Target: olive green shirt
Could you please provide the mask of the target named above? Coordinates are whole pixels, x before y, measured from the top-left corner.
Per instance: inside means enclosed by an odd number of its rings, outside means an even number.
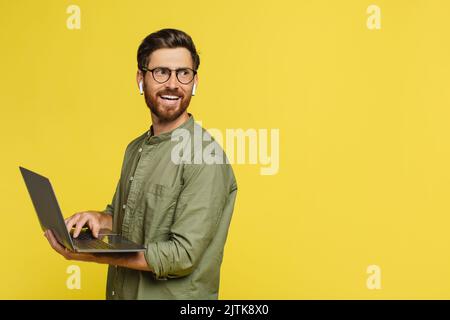
[[[141,271],[109,265],[106,292],[107,299],[218,299],[220,272],[224,247],[231,219],[237,192],[237,184],[232,168],[219,144],[195,121],[193,115],[189,114],[189,119],[176,129],[154,136],[152,129],[130,142],[126,149],[120,177],[111,204],[108,204],[104,212],[113,215],[113,231],[135,242],[146,246],[145,258],[152,272]],[[223,161],[199,161],[203,155],[216,155],[223,152]],[[184,139],[180,132],[190,134],[190,140]]]

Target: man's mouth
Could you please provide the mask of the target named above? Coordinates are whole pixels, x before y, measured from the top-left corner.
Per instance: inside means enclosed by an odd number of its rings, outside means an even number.
[[[168,100],[175,101],[181,98],[180,96],[170,95],[161,95],[160,97],[165,100]]]
[[[158,95],[158,99],[163,106],[169,108],[174,108],[179,106],[181,102],[181,96],[175,95],[171,95],[165,94],[163,95]]]

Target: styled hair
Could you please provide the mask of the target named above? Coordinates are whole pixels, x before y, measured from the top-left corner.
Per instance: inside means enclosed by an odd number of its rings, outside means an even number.
[[[182,47],[188,49],[191,55],[195,72],[199,67],[201,61],[193,41],[191,37],[183,31],[175,29],[165,28],[150,34],[142,41],[138,49],[137,55],[138,67],[139,70],[143,71],[143,68],[147,67],[151,53],[158,49],[167,48],[177,48]]]

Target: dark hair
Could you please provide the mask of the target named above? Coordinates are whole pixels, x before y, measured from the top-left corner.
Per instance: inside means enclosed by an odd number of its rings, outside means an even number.
[[[168,29],[162,29],[147,36],[141,43],[138,49],[137,56],[138,66],[139,70],[143,71],[143,68],[147,67],[151,53],[158,49],[165,48],[173,48],[184,47],[190,51],[193,63],[194,70],[197,70],[200,64],[200,58],[198,54],[192,39],[189,35],[184,32],[180,30],[166,28]]]

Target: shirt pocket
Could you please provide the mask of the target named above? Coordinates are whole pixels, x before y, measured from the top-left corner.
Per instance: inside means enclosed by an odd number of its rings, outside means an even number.
[[[144,229],[144,243],[159,241],[165,241],[170,239],[170,228],[173,223],[175,212],[182,185],[171,186],[167,186],[159,184],[149,184],[144,195],[143,225]]]

